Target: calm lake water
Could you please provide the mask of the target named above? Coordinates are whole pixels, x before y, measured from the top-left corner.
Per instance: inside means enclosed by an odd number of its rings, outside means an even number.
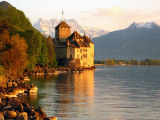
[[[48,116],[57,116],[59,120],[159,120],[160,118],[160,66],[130,66],[126,67],[118,66],[109,67],[105,66],[106,67],[99,67],[94,71],[86,71],[82,73],[68,74],[62,74],[57,76],[39,77],[31,77],[32,83],[36,85],[39,89],[38,95],[32,95],[28,97],[29,103],[36,107],[41,106],[46,112]]]

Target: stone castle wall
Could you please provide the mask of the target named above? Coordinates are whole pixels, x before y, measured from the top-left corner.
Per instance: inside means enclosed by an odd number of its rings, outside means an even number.
[[[58,41],[61,42],[66,42],[66,38],[71,35],[71,28],[56,28],[55,33],[56,39],[60,40]]]

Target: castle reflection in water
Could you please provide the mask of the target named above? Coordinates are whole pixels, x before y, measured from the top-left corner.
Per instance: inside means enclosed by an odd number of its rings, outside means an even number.
[[[69,118],[81,116],[84,114],[92,114],[93,109],[94,97],[94,71],[90,70],[89,71],[85,71],[81,73],[75,73],[61,74],[57,76],[35,76],[31,77],[32,83],[36,85],[39,89],[39,91],[38,96],[33,99],[30,99],[34,96],[30,97],[29,101],[32,105],[36,107],[38,106],[42,106],[46,112],[48,116],[54,116],[52,115],[62,118]]]
[[[61,110],[56,114],[59,114],[61,118],[62,117],[72,116],[75,114],[69,114],[67,113],[72,113],[77,112],[75,113],[83,114],[91,110],[92,112],[94,100],[94,71],[85,71],[82,73],[78,73],[62,75],[58,76],[57,81],[56,89],[58,90],[58,94],[60,95],[57,102],[59,103],[57,109],[57,110]]]

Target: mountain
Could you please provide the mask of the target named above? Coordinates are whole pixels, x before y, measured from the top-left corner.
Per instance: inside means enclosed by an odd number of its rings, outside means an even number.
[[[40,18],[38,21],[33,24],[33,26],[37,29],[42,33],[48,36],[49,35],[53,37],[55,37],[55,26],[57,26],[60,22],[60,20],[55,19],[47,20]],[[91,28],[89,28],[79,25],[75,19],[68,19],[70,20],[65,20],[71,27],[72,33],[75,30],[79,32],[80,34],[84,34],[85,33],[89,36],[93,37],[97,37],[105,34],[108,33],[108,32],[101,29]]]
[[[93,41],[95,45],[95,59],[97,60],[101,60],[102,58],[106,58],[125,59],[136,59],[140,60],[148,58],[149,59],[160,59],[160,26],[153,22],[143,23],[139,23],[133,22],[128,28],[121,30],[111,32],[103,36],[98,37],[93,39]]]
[[[0,2],[0,6],[4,9],[6,10],[7,9],[10,7],[12,7],[12,5],[5,1],[1,1],[3,2]]]

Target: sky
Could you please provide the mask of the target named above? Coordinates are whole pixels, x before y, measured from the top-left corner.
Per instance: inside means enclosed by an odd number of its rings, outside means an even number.
[[[79,24],[86,27],[93,28],[100,28],[108,31],[112,31],[122,29],[128,27],[131,23],[136,22],[155,22],[159,24],[160,24],[160,0],[5,0],[14,6],[18,9],[23,11],[33,24],[35,22],[40,18],[47,19],[45,20],[56,19],[61,19],[62,17],[62,9],[64,12],[64,18],[67,19],[76,19]]]

